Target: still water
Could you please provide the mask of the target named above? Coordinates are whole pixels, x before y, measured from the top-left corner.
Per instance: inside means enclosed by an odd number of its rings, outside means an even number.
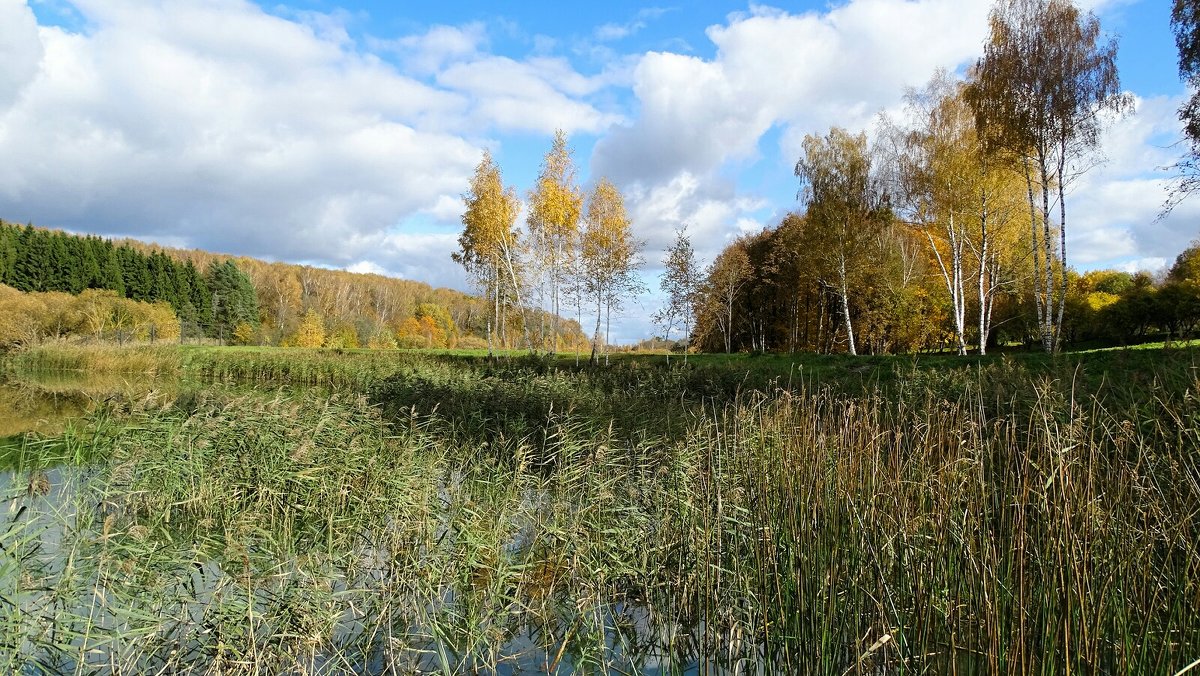
[[[541,532],[549,513],[576,509],[544,486],[489,495],[486,481],[436,469],[381,528],[365,520],[337,527],[300,516],[286,526],[268,525],[252,496],[224,495],[258,507],[200,508],[165,504],[155,496],[159,487],[136,480],[149,460],[130,461],[119,449],[156,418],[136,413],[192,405],[197,385],[143,377],[99,377],[69,373],[41,373],[0,384],[0,642],[0,668],[28,674],[181,672],[364,673],[570,673],[581,669],[614,673],[763,672],[761,647],[743,646],[737,659],[722,665],[712,662],[702,622],[686,631],[677,619],[599,579],[576,579],[575,567],[557,554],[544,564],[547,542],[564,535]],[[330,393],[313,390],[260,396],[319,399]],[[110,456],[90,453],[99,433]],[[199,485],[185,503],[209,500]],[[179,440],[181,463],[191,442]],[[226,439],[235,453],[240,437]],[[178,489],[162,485],[163,496]],[[223,438],[206,431],[199,438]]]

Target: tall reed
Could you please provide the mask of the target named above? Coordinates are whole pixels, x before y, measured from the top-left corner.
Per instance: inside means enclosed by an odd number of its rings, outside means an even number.
[[[107,461],[81,470],[63,469],[33,491],[32,471],[11,473],[0,543],[12,563],[0,567],[0,652],[11,669],[259,673],[263,672],[586,670],[621,672],[707,670],[808,673],[1168,673],[1200,656],[1200,527],[1200,390],[1192,373],[1111,380],[1052,364],[1037,373],[1005,361],[970,370],[904,374],[852,395],[842,385],[776,380],[777,387],[744,387],[735,375],[629,365],[601,371],[562,369],[544,361],[462,362],[413,357],[378,367],[371,396],[202,391],[167,405],[96,414],[85,444]]]

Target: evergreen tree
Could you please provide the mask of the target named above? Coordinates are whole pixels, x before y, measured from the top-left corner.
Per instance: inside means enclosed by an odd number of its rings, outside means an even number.
[[[17,252],[17,238],[20,232],[14,227],[0,221],[0,284],[12,286]]]
[[[131,248],[126,246],[117,247],[118,259],[120,263],[126,298],[134,300],[147,302],[152,300],[152,284],[146,258]]]
[[[27,225],[22,231],[18,240],[18,248],[12,286],[22,291],[44,291],[44,281],[45,261],[47,257],[47,242],[43,233],[34,229],[31,225]]]
[[[76,289],[77,272],[75,263],[71,256],[66,234],[54,232],[49,235],[46,250],[44,290],[77,293],[82,289]]]
[[[99,253],[97,258],[101,266],[101,274],[94,288],[113,290],[124,297],[126,291],[122,267],[117,249],[109,240],[102,240],[98,249]]]
[[[223,339],[230,338],[235,327],[243,323],[254,326],[258,324],[257,294],[251,278],[240,270],[233,261],[212,264],[207,271],[206,280],[212,300],[212,319],[210,335]]]
[[[77,289],[71,292],[77,294],[88,288],[101,288],[97,286],[101,279],[101,274],[99,261],[96,255],[93,243],[94,238],[90,236],[83,238],[71,238],[70,242],[74,245],[72,254],[73,260],[77,261]]]

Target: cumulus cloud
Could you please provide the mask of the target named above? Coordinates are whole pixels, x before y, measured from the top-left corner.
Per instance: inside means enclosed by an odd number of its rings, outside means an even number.
[[[639,105],[639,117],[599,139],[590,162],[594,175],[608,175],[631,194],[634,211],[646,219],[638,223],[643,238],[661,244],[681,222],[692,223],[708,244],[704,253],[711,255],[731,238],[761,223],[755,212],[765,207],[761,195],[747,195],[720,176],[731,164],[744,166],[763,161],[763,152],[772,154],[768,162],[791,166],[805,133],[823,133],[833,124],[857,129],[869,125],[881,109],[898,105],[906,88],[926,81],[938,67],[954,69],[976,57],[985,35],[989,0],[856,0],[828,11],[796,14],[752,4],[749,12],[730,15],[726,24],[709,27],[706,34],[717,49],[712,59],[667,52],[652,52],[642,56],[633,73],[633,90]],[[779,147],[763,149],[762,140],[773,130],[780,130]]]
[[[754,222],[747,215],[768,205],[762,199],[737,194],[732,182],[712,177],[701,177],[685,171],[666,182],[653,186],[637,183],[626,190],[630,216],[646,246],[649,268],[659,269],[659,254],[673,243],[675,230],[685,224],[698,256],[704,259],[711,259],[736,236],[743,232],[735,226]]]
[[[38,29],[36,19],[28,6],[10,0],[0,1],[0,63],[5,64],[0,70],[0,107],[10,105],[37,74],[43,54],[42,46],[38,36]]]
[[[634,90],[642,111],[637,120],[600,141],[592,162],[596,170],[627,182],[668,180],[676,172],[708,173],[730,159],[755,155],[759,139],[774,125],[819,133],[831,125],[864,126],[880,109],[900,99],[905,87],[926,81],[936,67],[956,67],[975,55],[985,35],[988,3],[984,0],[858,0],[825,13],[792,14],[755,5],[749,13],[731,15],[728,24],[710,27],[706,33],[718,50],[711,60],[671,53],[655,52],[644,55],[635,72]]]
[[[345,15],[280,10],[274,15],[245,0],[75,0],[82,32],[39,25],[25,3],[0,0],[0,158],[0,215],[89,232],[126,235],[271,258],[338,266],[371,265],[407,276],[463,285],[448,259],[455,239],[429,229],[456,230],[463,192],[488,134],[507,131],[598,130],[621,119],[581,101],[608,85],[603,78],[578,76],[566,62],[546,57],[521,61],[488,55],[485,26],[439,27],[362,52],[348,36]],[[406,237],[421,245],[414,249],[401,244]],[[381,55],[400,55],[395,66]]]
[[[475,103],[474,110],[480,122],[489,123],[503,130],[535,132],[549,134],[560,128],[567,132],[598,132],[623,120],[619,114],[603,112],[581,99],[603,87],[606,81],[603,77],[586,77],[576,72],[564,59],[542,57],[521,61],[499,56],[487,57],[454,64],[441,71],[436,78],[437,83],[447,89],[464,93]]]
[[[1158,219],[1170,186],[1170,174],[1163,169],[1173,163],[1181,149],[1172,146],[1181,133],[1176,113],[1183,97],[1136,98],[1134,113],[1109,124],[1102,136],[1100,148],[1104,162],[1090,170],[1072,187],[1068,199],[1069,252],[1071,261],[1083,268],[1106,266],[1126,267],[1131,259],[1171,259],[1200,234],[1200,200],[1192,199],[1181,204],[1166,218]]]

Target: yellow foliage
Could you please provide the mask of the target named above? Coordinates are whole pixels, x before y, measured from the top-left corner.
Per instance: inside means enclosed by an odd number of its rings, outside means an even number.
[[[417,348],[426,346],[421,321],[413,317],[409,317],[402,322],[397,329],[396,336],[398,346],[404,348]]]
[[[180,323],[172,307],[166,302],[160,301],[152,304],[139,304],[143,306],[143,317],[145,328],[139,327],[139,335],[144,335],[156,340],[169,341],[179,340],[180,334]]]
[[[297,347],[312,348],[321,347],[325,341],[325,329],[322,317],[310,308],[305,314],[295,332],[288,341],[289,345]]]
[[[1086,300],[1087,306],[1093,311],[1099,311],[1117,302],[1121,298],[1114,294],[1103,292],[1092,292],[1087,295]]]
[[[339,324],[333,331],[329,332],[325,339],[324,346],[331,348],[358,348],[360,345],[356,329],[352,325],[346,324]]]
[[[175,340],[181,335],[179,321],[170,305],[164,302],[146,303],[123,298],[111,291],[87,290],[75,297],[61,292],[22,293],[8,287],[0,287],[0,349],[35,343],[45,338],[82,335],[98,338],[114,338],[122,342],[129,340]]]
[[[253,343],[255,338],[255,330],[253,326],[246,322],[241,322],[233,329],[233,338],[235,343],[239,345],[249,345]]]
[[[0,297],[0,350],[36,343],[40,338],[40,322],[46,307],[36,299],[17,291],[16,295],[6,294]]]

